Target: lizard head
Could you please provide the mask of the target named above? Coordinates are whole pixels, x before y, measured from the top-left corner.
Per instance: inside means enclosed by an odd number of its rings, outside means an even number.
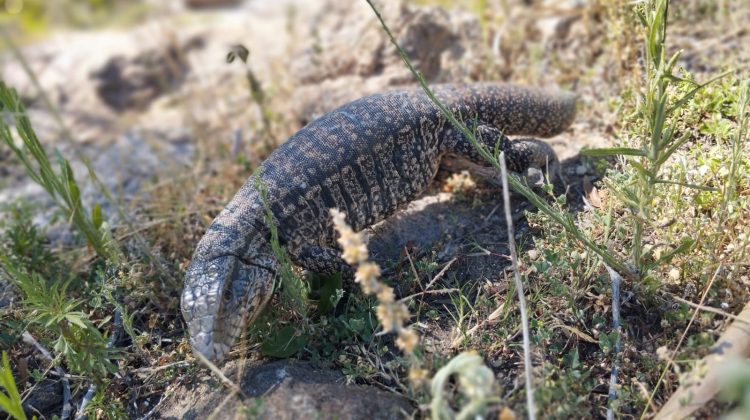
[[[256,256],[249,261],[230,254],[209,258],[194,258],[186,273],[183,293],[181,300],[181,310],[188,327],[192,348],[212,361],[219,362],[224,358],[237,338],[241,335],[247,325],[257,317],[272,294],[276,267],[276,260],[269,256]]]

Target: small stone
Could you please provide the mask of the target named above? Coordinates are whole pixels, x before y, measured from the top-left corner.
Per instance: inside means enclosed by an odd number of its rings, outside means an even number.
[[[666,346],[662,346],[658,348],[657,348],[656,352],[657,356],[660,360],[668,360],[669,358],[669,351],[667,347]]]
[[[539,255],[539,253],[537,250],[533,249],[527,252],[527,254],[530,260],[534,261],[538,259]]]

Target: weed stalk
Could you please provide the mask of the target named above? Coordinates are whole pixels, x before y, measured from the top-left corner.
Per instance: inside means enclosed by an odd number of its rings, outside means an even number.
[[[644,234],[652,222],[652,208],[659,184],[679,185],[684,187],[702,190],[713,190],[706,187],[661,178],[662,167],[675,152],[691,137],[689,132],[677,137],[677,119],[669,119],[673,114],[684,106],[699,90],[732,72],[725,72],[702,84],[674,75],[673,71],[682,51],[676,52],[668,59],[666,44],[669,0],[650,0],[636,9],[636,13],[645,30],[644,53],[644,62],[646,78],[645,86],[646,90],[638,104],[638,116],[647,123],[647,131],[641,138],[640,148],[619,147],[584,150],[582,154],[590,156],[618,155],[632,157],[627,161],[635,170],[634,182],[621,187],[613,186],[612,191],[630,208],[633,236],[631,248],[631,257],[633,266],[638,277],[644,277],[648,271],[666,258],[662,258],[655,264],[646,265],[644,246]],[[690,84],[693,88],[681,97],[675,99],[674,86],[684,83]],[[691,247],[679,245],[674,252],[687,252]],[[670,259],[675,253],[670,253]]]

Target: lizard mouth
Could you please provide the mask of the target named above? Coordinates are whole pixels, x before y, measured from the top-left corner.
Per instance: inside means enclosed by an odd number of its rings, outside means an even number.
[[[181,302],[181,308],[183,316],[188,325],[191,346],[194,350],[214,362],[222,361],[236,340],[243,332],[247,324],[257,317],[272,294],[275,273],[273,261],[251,262],[233,255],[224,255],[209,260],[194,261],[186,272],[184,289]]]

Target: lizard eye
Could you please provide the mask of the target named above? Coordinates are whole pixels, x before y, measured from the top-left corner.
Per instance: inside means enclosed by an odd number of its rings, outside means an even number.
[[[234,297],[233,289],[230,287],[225,287],[223,291],[222,292],[222,303],[225,304],[229,303],[229,302],[233,301]]]

